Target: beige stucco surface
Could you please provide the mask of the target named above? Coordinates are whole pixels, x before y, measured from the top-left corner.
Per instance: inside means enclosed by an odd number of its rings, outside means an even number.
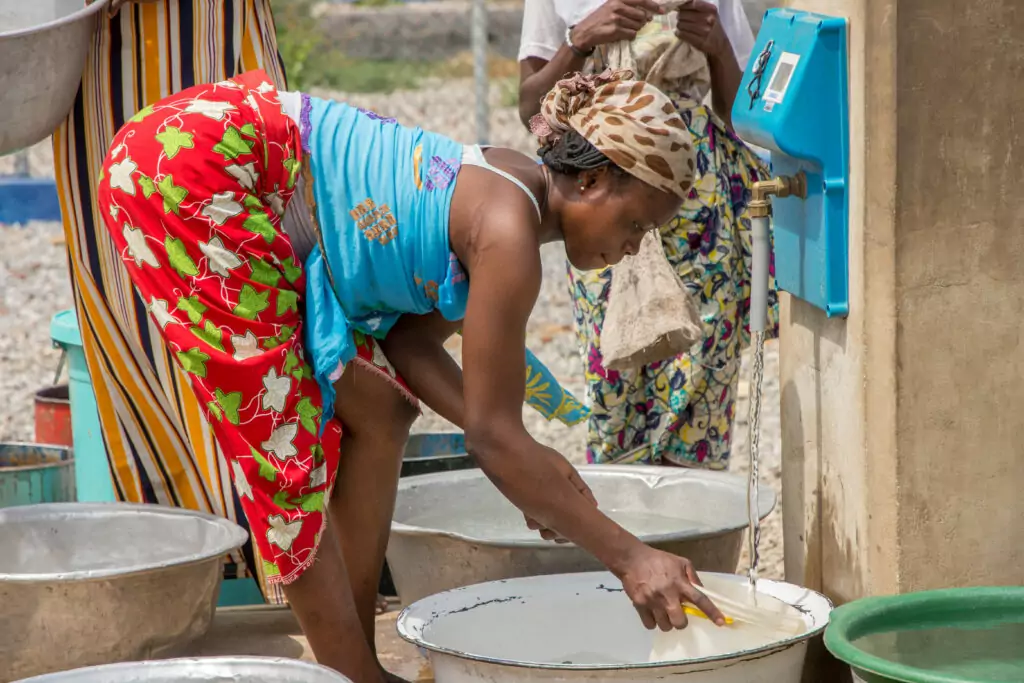
[[[865,595],[977,584],[1024,584],[1024,323],[1024,211],[1016,197],[1024,169],[1024,49],[1024,3],[1006,0],[791,0],[790,6],[850,17],[851,232],[850,237],[850,317],[829,321],[819,310],[786,296],[783,300],[781,358],[784,511],[787,579],[820,589],[841,602]]]

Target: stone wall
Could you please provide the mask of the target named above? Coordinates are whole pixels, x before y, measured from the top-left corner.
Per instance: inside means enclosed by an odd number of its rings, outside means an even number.
[[[453,1],[427,2],[381,7],[365,7],[343,4],[331,4],[320,7],[320,19],[328,35],[336,41],[346,54],[354,58],[373,60],[415,60],[434,61],[443,60],[470,49],[470,28],[471,2]],[[513,59],[517,56],[522,22],[522,3],[491,3],[488,12],[488,29],[491,54]]]
[[[438,2],[420,2],[382,7],[368,7],[339,3],[326,3],[317,10],[326,32],[343,48],[345,53],[354,58],[376,60],[443,60],[470,49],[470,27],[471,3],[463,0],[451,0]],[[522,22],[522,2],[490,2],[488,14],[489,43],[492,54],[513,59],[517,56]],[[744,0],[744,5],[755,32],[760,25],[764,11],[769,7],[779,4],[779,0]]]

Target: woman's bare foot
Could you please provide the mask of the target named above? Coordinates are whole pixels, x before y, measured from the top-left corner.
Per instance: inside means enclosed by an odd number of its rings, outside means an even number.
[[[389,607],[388,599],[384,595],[378,594],[376,600],[375,610],[375,614],[379,615],[387,612]]]

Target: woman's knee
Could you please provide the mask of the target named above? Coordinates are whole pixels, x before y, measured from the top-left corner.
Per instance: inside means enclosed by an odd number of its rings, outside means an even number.
[[[345,372],[343,376],[336,384],[335,412],[344,425],[346,434],[351,437],[372,439],[399,440],[404,442],[413,423],[420,412],[401,390],[376,372],[353,364]]]

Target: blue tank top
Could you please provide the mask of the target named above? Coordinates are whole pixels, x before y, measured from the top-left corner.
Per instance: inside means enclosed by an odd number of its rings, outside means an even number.
[[[333,383],[356,353],[353,331],[382,339],[402,314],[425,314],[437,309],[446,320],[456,321],[464,319],[469,289],[468,278],[449,245],[449,214],[456,177],[461,164],[463,146],[447,138],[341,103],[303,95],[301,129],[313,180],[318,222],[326,255],[315,248],[306,263],[306,351],[323,394],[325,417],[332,416],[335,396]],[[549,418],[575,425],[590,412],[560,386],[548,369],[527,349],[527,403]]]

